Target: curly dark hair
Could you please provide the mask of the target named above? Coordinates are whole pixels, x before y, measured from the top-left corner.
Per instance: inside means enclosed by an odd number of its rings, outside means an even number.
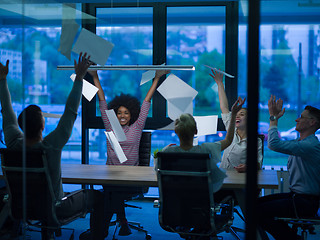
[[[109,102],[108,107],[109,109],[113,109],[117,115],[117,113],[118,109],[122,106],[128,109],[131,115],[131,118],[129,124],[130,125],[132,124],[138,119],[140,111],[140,101],[135,97],[129,94],[120,94],[120,95],[115,97]]]

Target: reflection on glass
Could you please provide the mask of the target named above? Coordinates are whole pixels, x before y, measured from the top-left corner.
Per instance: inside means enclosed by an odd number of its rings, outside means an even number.
[[[168,21],[167,32],[167,64],[190,64],[196,66],[196,71],[192,72],[172,72],[199,92],[194,101],[194,114],[199,116],[206,115],[219,114],[220,112],[217,88],[209,74],[210,70],[202,65],[205,64],[219,69],[224,69],[225,59],[225,7],[221,6],[207,6],[203,7],[171,7],[167,9],[167,17]]]

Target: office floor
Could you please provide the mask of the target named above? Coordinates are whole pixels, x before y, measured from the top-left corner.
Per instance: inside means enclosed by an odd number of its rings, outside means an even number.
[[[130,203],[143,208],[141,209],[127,208],[126,211],[128,220],[141,222],[144,227],[144,229],[148,230],[154,240],[176,240],[181,239],[178,234],[167,232],[162,229],[159,224],[158,219],[158,208],[153,208],[153,201],[148,200],[131,201]],[[81,218],[64,227],[72,228],[75,229],[75,238],[73,239],[78,239],[80,234],[84,231],[89,227],[89,213],[85,218]],[[117,237],[118,240],[145,240],[145,234],[141,232],[137,232],[136,230],[132,230],[133,234],[124,237],[118,236]],[[40,233],[36,232],[27,232],[26,235],[27,236],[16,238],[17,240],[24,239],[40,240],[41,238]],[[71,232],[70,230],[62,230],[62,237],[57,237],[56,240],[65,240],[69,239]],[[242,220],[235,214],[234,226],[244,228],[245,226]],[[222,233],[218,236],[222,236],[224,240],[234,240],[237,239],[230,234],[232,233]],[[317,235],[308,235],[308,240],[313,240],[320,239],[320,228],[316,228]],[[114,230],[115,226],[109,227],[109,236],[104,240],[111,240]],[[240,239],[245,239],[244,233],[239,233]],[[5,236],[0,237],[1,240],[13,239]],[[271,240],[274,238],[269,238]]]

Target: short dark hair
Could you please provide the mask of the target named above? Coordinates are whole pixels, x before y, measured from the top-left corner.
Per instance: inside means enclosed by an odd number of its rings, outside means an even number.
[[[311,116],[315,118],[317,121],[317,129],[320,128],[320,111],[319,109],[309,105],[307,105],[304,110],[307,110]]]
[[[140,111],[140,101],[135,97],[129,94],[120,94],[120,95],[113,98],[108,105],[109,110],[110,109],[114,109],[115,113],[117,114],[119,108],[122,106],[128,109],[131,115],[131,118],[129,124],[130,125],[132,124],[138,119]]]
[[[26,137],[30,139],[38,137],[41,130],[43,126],[43,117],[42,112],[40,107],[36,105],[30,105],[24,109],[20,114],[18,118],[18,122],[19,126],[23,131]]]

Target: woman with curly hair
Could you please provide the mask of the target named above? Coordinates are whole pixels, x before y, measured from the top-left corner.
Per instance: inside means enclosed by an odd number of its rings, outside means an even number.
[[[112,131],[112,128],[106,113],[106,110],[110,109],[114,110],[126,136],[126,141],[119,142],[122,149],[128,160],[122,163],[121,164],[109,141],[107,139],[107,165],[139,165],[139,144],[151,104],[151,99],[157,87],[160,77],[169,73],[169,71],[163,70],[157,70],[152,84],[140,108],[140,102],[136,97],[126,94],[121,94],[113,99],[107,104],[103,90],[101,86],[97,72],[89,72],[93,78],[95,86],[99,89],[98,91],[99,105],[103,122],[106,131]],[[127,197],[128,193],[125,192],[130,190],[129,188],[121,187],[116,188],[108,186],[104,186],[103,185],[106,199],[105,203],[106,209],[106,221],[107,229],[107,233],[110,221],[114,213],[117,213],[117,218],[120,222],[120,226],[119,235],[124,236],[130,235],[131,231],[125,216],[124,201]],[[91,238],[84,237],[80,239],[89,239]]]

